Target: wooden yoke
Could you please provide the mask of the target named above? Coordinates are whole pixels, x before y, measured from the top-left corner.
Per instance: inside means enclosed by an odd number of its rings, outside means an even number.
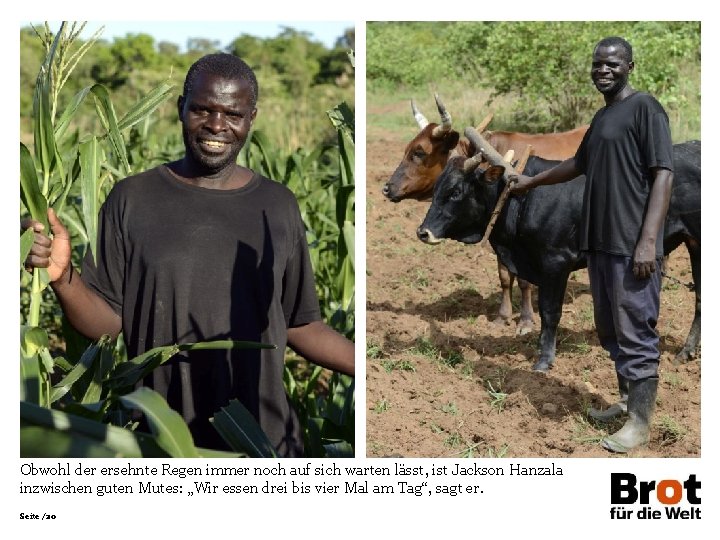
[[[474,127],[478,133],[481,133],[485,131],[490,123],[493,117],[493,113],[489,113],[481,122],[478,126]]]
[[[527,145],[518,162],[518,166],[517,170],[496,151],[474,128],[470,127],[465,130],[465,135],[482,154],[487,161],[492,165],[504,166],[505,170],[503,178],[506,183],[505,187],[499,198],[495,208],[493,211],[484,236],[480,243],[480,248],[484,250],[488,242],[497,218],[503,207],[509,195],[509,184],[508,177],[520,175],[524,169],[532,150],[531,146]]]

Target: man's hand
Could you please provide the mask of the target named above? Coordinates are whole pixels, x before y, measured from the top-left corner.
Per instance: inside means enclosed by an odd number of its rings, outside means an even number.
[[[34,243],[25,262],[26,268],[47,268],[51,283],[57,281],[69,273],[71,256],[71,250],[69,234],[67,230],[57,217],[53,209],[48,209],[48,216],[53,235],[52,240],[44,233],[44,225],[37,221],[28,218],[21,221],[21,228],[25,230],[32,228],[34,232]]]
[[[648,279],[652,273],[654,273],[656,269],[655,258],[655,247],[654,243],[640,241],[636,247],[633,259],[633,272],[636,278],[641,279]]]
[[[533,177],[522,175],[511,175],[508,177],[509,183],[509,189],[511,194],[518,195],[523,195],[533,187],[532,183]]]

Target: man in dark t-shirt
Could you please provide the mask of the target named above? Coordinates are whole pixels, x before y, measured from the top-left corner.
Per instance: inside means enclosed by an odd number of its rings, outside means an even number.
[[[54,240],[44,235],[40,223],[32,222],[37,238],[27,262],[30,266],[47,267],[51,284],[71,325],[93,340],[105,334],[116,336],[122,331],[131,357],[159,346],[217,340],[236,340],[271,343],[278,349],[194,351],[180,354],[153,371],[143,382],[161,394],[186,419],[197,447],[227,448],[208,419],[232,399],[239,399],[253,414],[281,457],[302,456],[303,448],[299,425],[283,387],[283,363],[286,344],[313,363],[354,376],[354,344],[321,322],[304,228],[296,200],[287,188],[235,163],[256,116],[257,82],[254,73],[241,59],[229,54],[212,54],[199,59],[189,70],[177,105],[185,146],[184,158],[123,180],[114,186],[100,212],[96,253],[86,253],[81,276],[71,267],[69,233],[51,209],[48,214]]]
[[[619,431],[603,439],[602,445],[611,451],[624,452],[647,443],[658,386],[659,340],[656,328],[659,311],[664,222],[670,198],[673,176],[672,143],[667,115],[660,104],[650,95],[635,90],[627,83],[634,66],[631,44],[621,38],[612,37],[601,40],[594,48],[591,77],[597,89],[603,94],[606,105],[597,112],[575,156],[549,170],[532,177],[520,175],[511,187],[512,192],[520,194],[536,186],[565,182],[581,174],[586,175],[579,248],[587,252],[588,265],[596,327],[600,341],[615,363],[621,400],[606,411],[591,410],[589,415],[601,421],[607,421],[627,412],[627,421]]]

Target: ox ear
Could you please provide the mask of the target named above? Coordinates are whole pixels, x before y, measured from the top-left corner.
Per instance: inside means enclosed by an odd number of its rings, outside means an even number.
[[[497,165],[493,165],[486,170],[484,174],[484,180],[489,183],[494,182],[502,178],[505,171],[505,167]]]
[[[458,132],[453,130],[448,133],[443,139],[442,146],[444,153],[448,153],[456,147],[459,141],[460,136]]]

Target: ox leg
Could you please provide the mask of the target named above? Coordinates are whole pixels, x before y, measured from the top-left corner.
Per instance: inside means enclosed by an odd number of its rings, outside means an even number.
[[[695,312],[693,321],[688,335],[685,344],[673,361],[674,365],[685,363],[695,358],[700,343],[701,327],[701,275],[700,252],[700,244],[694,239],[690,239],[685,242],[690,256],[692,272],[695,290]]]
[[[512,317],[512,304],[511,300],[514,275],[498,260],[498,274],[502,291],[502,297],[500,306],[497,317],[493,322],[496,324],[509,324]]]
[[[555,360],[557,331],[562,311],[562,307],[569,274],[555,276],[554,280],[549,280],[541,285],[538,292],[539,307],[541,322],[541,329],[539,343],[540,357],[533,367],[533,371],[546,372],[551,368]]]
[[[516,335],[522,336],[532,331],[534,326],[532,299],[532,285],[528,282],[518,277],[518,284],[521,291],[521,306],[520,319],[516,331]]]

